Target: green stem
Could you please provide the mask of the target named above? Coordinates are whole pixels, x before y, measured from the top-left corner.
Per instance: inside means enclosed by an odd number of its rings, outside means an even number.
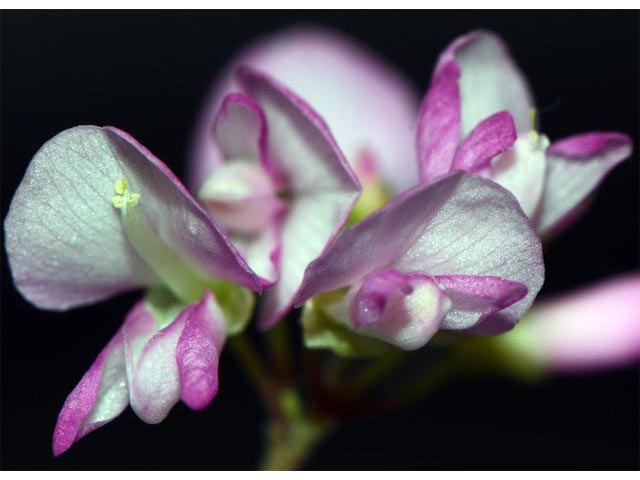
[[[295,470],[301,468],[311,452],[325,437],[330,432],[334,425],[330,420],[303,416],[303,417],[291,420],[284,424],[272,420],[268,423],[266,432],[267,442],[266,449],[260,466],[260,470]]]
[[[265,363],[256,350],[245,333],[230,338],[228,343],[239,362],[242,366],[247,376],[257,391],[262,400],[265,407],[272,415],[277,417],[281,416],[277,398],[278,396],[276,386],[271,376],[264,367]]]
[[[266,334],[268,349],[278,376],[282,380],[286,380],[293,375],[293,367],[294,363],[293,356],[293,348],[287,321],[281,321]]]

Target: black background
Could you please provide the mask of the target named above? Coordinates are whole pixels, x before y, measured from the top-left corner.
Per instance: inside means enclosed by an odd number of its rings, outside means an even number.
[[[542,130],[552,139],[587,130],[621,130],[638,139],[638,13],[601,12],[412,12],[234,13],[228,12],[28,13],[2,12],[2,219],[30,158],[42,143],[63,129],[80,124],[114,125],[128,131],[182,176],[190,133],[201,102],[215,74],[238,48],[258,34],[303,21],[331,26],[356,36],[405,72],[421,89],[427,85],[438,52],[454,37],[479,26],[492,29],[504,36],[531,83],[542,113]],[[195,414],[179,403],[164,423],[152,427],[138,420],[130,409],[110,424],[86,437],[58,460],[51,455],[51,434],[64,399],[120,324],[138,294],[130,294],[93,306],[62,314],[40,311],[27,304],[13,288],[3,251],[2,282],[2,468],[11,469],[254,469],[260,450],[262,414],[252,392],[228,353],[222,357],[220,394],[208,410]],[[307,465],[312,469],[637,469],[639,445],[638,368],[591,376],[555,378],[540,386],[521,386],[505,380],[461,380],[415,407],[392,414],[350,422],[321,447]],[[547,277],[543,295],[575,287],[606,276],[639,269],[638,154],[608,176],[589,211],[572,230],[546,248]]]

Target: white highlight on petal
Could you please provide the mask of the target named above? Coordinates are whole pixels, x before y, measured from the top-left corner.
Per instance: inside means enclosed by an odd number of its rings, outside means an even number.
[[[512,148],[493,160],[489,171],[488,177],[510,191],[515,196],[526,215],[530,218],[534,216],[539,206],[545,182],[546,166],[545,150],[549,145],[549,141],[546,136],[535,131],[531,131],[526,134],[521,134]]]

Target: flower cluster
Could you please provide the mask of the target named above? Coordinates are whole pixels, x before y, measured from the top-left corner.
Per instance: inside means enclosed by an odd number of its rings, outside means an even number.
[[[240,335],[253,315],[256,292],[261,296],[256,320],[262,332],[273,327],[295,307],[302,307],[305,347],[329,349],[339,355],[382,355],[394,349],[418,350],[442,329],[469,334],[500,334],[512,329],[531,307],[545,279],[540,235],[555,234],[574,220],[606,173],[631,154],[631,139],[618,132],[587,132],[551,143],[536,125],[535,106],[527,83],[501,39],[489,32],[474,32],[454,40],[439,57],[423,102],[402,75],[350,40],[323,30],[290,30],[260,41],[239,55],[223,73],[207,101],[194,137],[188,190],[166,165],[129,135],[113,127],[78,126],[60,133],[43,145],[31,161],[5,219],[6,249],[16,288],[39,308],[61,310],[91,304],[128,290],[145,289],[145,294],[64,403],[54,432],[54,453],[58,456],[86,434],[117,417],[129,404],[144,422],[160,423],[180,399],[195,411],[208,406],[218,391],[218,362],[227,339]],[[620,284],[618,328],[590,327],[567,349],[560,339],[572,338],[613,296],[600,293],[565,303],[536,307],[531,326],[505,335],[505,345],[515,350],[529,331],[537,340],[536,359],[572,365],[588,351],[592,362],[639,357],[640,330],[636,316],[640,285],[636,277]],[[627,339],[624,350],[591,346],[604,329]]]

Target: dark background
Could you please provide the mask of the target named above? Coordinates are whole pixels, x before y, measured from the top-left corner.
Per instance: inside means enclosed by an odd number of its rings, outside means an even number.
[[[532,85],[542,113],[542,129],[552,140],[576,132],[596,129],[624,131],[638,140],[638,13],[599,12],[455,12],[414,12],[232,13],[228,12],[26,13],[4,11],[1,19],[2,77],[2,219],[29,160],[41,144],[63,129],[80,124],[115,125],[132,134],[182,176],[185,154],[198,107],[216,73],[239,47],[259,34],[303,21],[330,25],[360,39],[409,75],[420,88],[426,87],[438,52],[456,36],[477,27],[491,28],[505,37]],[[118,327],[138,294],[129,294],[101,304],[61,314],[40,311],[27,304],[14,289],[2,251],[2,331],[1,460],[3,469],[253,469],[259,456],[262,414],[250,388],[227,352],[221,364],[221,393],[208,410],[195,414],[179,403],[162,425],[144,425],[129,409],[119,418],[83,439],[58,460],[51,455],[51,438],[57,415],[65,398]],[[638,367],[600,375],[553,379],[540,386],[522,386],[506,380],[461,380],[409,410],[350,422],[317,451],[307,466],[313,469],[633,469],[639,468]],[[638,154],[608,176],[589,211],[572,230],[546,248],[547,278],[543,295],[575,287],[606,276],[638,269],[639,221]]]

